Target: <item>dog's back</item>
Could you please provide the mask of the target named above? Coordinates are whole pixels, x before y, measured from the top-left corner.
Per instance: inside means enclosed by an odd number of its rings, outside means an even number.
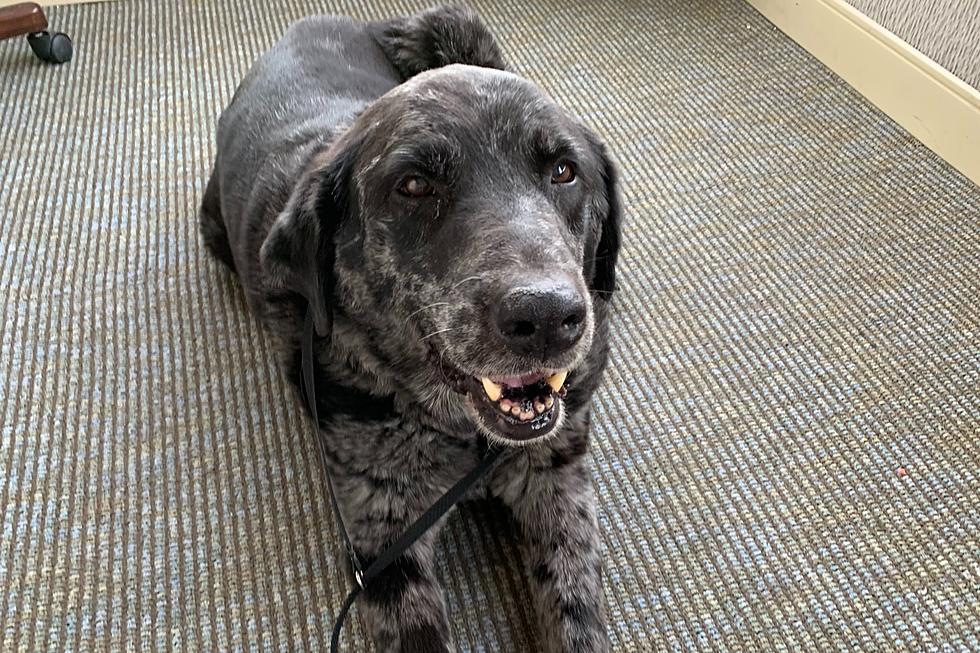
[[[258,250],[313,152],[329,145],[365,106],[409,77],[430,68],[459,62],[503,69],[504,61],[493,39],[474,13],[456,5],[384,22],[360,22],[344,16],[313,16],[294,23],[280,40],[254,63],[219,120],[217,138],[219,153],[200,208],[200,224],[205,243],[217,258],[239,273],[247,293],[260,285]]]
[[[239,271],[248,289],[257,270],[257,251],[273,219],[283,208],[312,151],[328,143],[366,105],[399,83],[401,78],[369,31],[369,25],[346,17],[318,16],[301,20],[291,26],[282,39],[256,61],[236,91],[231,102],[219,120],[217,137],[218,157],[201,208],[201,226],[206,242],[219,258]]]

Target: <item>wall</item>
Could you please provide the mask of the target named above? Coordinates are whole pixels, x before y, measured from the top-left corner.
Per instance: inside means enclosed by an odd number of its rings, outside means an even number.
[[[980,0],[846,0],[854,7],[975,88],[980,89]]]

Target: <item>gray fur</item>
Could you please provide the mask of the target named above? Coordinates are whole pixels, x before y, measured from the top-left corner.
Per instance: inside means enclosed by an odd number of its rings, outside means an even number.
[[[299,387],[299,337],[307,304],[313,308],[317,326],[317,403],[331,471],[355,547],[367,561],[379,553],[477,461],[488,440],[509,447],[475,495],[497,497],[511,510],[519,533],[545,651],[608,651],[595,506],[586,458],[590,399],[605,366],[620,214],[614,169],[601,142],[531,83],[507,72],[493,38],[473,12],[452,6],[385,23],[361,23],[341,17],[313,17],[298,22],[253,66],[218,123],[218,157],[199,212],[202,231],[210,250],[239,274],[250,306],[272,334],[287,378]],[[445,608],[432,563],[438,524],[369,589],[357,605],[381,651],[439,651],[452,649]],[[502,346],[489,327],[487,313],[501,287],[527,276],[564,278],[590,300],[583,337],[572,348],[544,359],[519,355]],[[515,445],[474,413],[471,392],[476,377],[570,368],[567,396],[560,403],[560,423],[549,435]],[[421,148],[429,148],[425,161],[441,195],[411,202],[392,191]],[[574,184],[555,188],[540,153],[562,144],[570,147],[578,175]]]

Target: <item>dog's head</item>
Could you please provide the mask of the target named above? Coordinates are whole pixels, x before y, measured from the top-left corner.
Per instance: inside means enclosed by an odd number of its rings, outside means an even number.
[[[399,368],[431,400],[434,385],[463,395],[471,418],[492,439],[523,443],[552,433],[563,421],[565,389],[593,345],[596,302],[606,302],[614,288],[620,214],[615,170],[601,141],[527,80],[506,72],[455,64],[420,74],[389,92],[363,111],[349,129],[313,161],[262,248],[262,265],[271,279],[301,293],[310,303],[322,336],[328,330],[333,309],[362,325],[381,357]]]

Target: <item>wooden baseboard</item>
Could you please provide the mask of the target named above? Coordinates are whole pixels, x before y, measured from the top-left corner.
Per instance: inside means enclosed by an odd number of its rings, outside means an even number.
[[[746,0],[775,25],[827,66],[924,144],[980,186],[980,93],[842,0]]]

